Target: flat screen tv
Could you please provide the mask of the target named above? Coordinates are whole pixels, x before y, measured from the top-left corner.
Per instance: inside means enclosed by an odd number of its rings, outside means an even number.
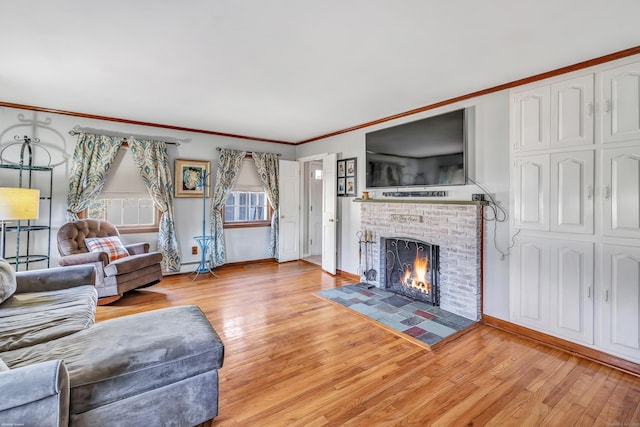
[[[403,187],[416,187],[462,185],[466,184],[466,112],[464,108],[446,113],[372,132],[366,134],[366,188]]]

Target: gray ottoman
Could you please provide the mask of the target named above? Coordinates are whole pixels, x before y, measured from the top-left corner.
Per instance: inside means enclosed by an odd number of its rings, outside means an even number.
[[[216,416],[218,411],[218,369],[222,366],[224,353],[223,343],[197,306],[183,306],[152,311],[99,322],[90,328],[65,337],[25,348],[2,353],[2,359],[11,369],[49,360],[63,359],[69,374],[70,392],[69,415],[70,425],[81,426],[111,425],[116,426],[160,425],[167,426],[192,426],[206,421]]]

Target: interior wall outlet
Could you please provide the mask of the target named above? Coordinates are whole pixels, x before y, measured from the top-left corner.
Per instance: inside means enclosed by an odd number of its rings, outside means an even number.
[[[198,252],[198,247],[196,246],[192,246],[192,251],[190,252],[194,255],[196,255]]]

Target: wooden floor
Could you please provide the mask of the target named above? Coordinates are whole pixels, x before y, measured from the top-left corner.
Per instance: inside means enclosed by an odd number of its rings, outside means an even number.
[[[300,261],[282,264],[267,263],[216,269],[219,279],[200,279],[194,283],[187,275],[165,277],[161,283],[150,288],[130,293],[112,305],[98,307],[97,321],[169,306],[196,304],[202,309],[225,344],[224,366],[220,371],[220,410],[213,426],[429,426],[482,426],[629,426],[640,426],[640,379],[618,371],[486,326],[481,326],[434,352],[430,352],[360,317],[315,296],[314,292],[354,282],[346,278],[334,277],[322,272],[317,266]]]

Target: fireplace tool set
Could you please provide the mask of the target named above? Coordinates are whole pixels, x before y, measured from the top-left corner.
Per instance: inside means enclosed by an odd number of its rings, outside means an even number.
[[[373,246],[373,232],[369,230],[361,230],[356,233],[359,245],[359,264],[358,273],[362,280],[357,286],[368,289],[369,289],[375,286],[368,281],[375,281],[377,276],[377,272],[373,267],[376,261],[370,258],[373,256],[372,244]],[[363,260],[363,255],[364,257],[364,263]]]

